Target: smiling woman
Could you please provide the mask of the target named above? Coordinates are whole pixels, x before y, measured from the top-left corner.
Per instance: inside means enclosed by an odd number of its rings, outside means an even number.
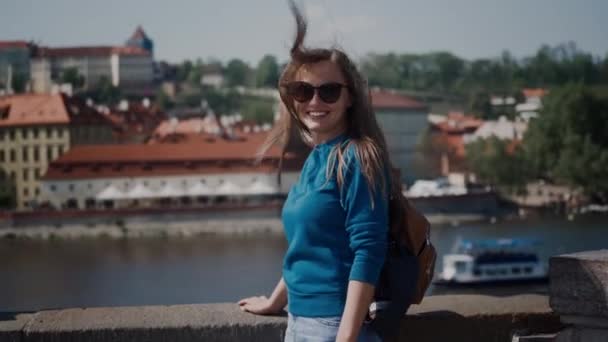
[[[286,146],[293,128],[312,149],[302,169],[299,180],[291,189],[282,209],[282,218],[288,246],[283,262],[282,277],[270,297],[249,297],[238,302],[242,310],[258,314],[276,314],[288,305],[289,316],[285,341],[378,341],[379,337],[369,324],[364,323],[387,251],[388,211],[389,186],[400,187],[399,179],[394,179],[383,133],[380,129],[371,106],[367,84],[349,57],[338,49],[308,49],[303,46],[307,25],[299,10],[291,3],[297,26],[296,38],[291,51],[291,59],[279,80],[279,90],[284,110],[262,150],[262,154],[275,144]]]

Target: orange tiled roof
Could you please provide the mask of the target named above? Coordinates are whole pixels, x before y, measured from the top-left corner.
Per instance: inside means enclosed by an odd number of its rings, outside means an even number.
[[[450,112],[447,116],[446,120],[442,122],[432,125],[438,130],[445,133],[456,134],[460,133],[460,134],[473,132],[479,128],[484,122],[483,120],[475,118],[476,117],[466,115],[461,112]]]
[[[28,125],[51,124],[67,124],[69,121],[69,115],[65,105],[62,95],[32,94],[26,94],[24,95],[15,95],[0,97],[0,127]]]
[[[541,98],[546,95],[548,94],[548,90],[541,88],[525,88],[521,90],[523,91],[522,92],[526,98],[532,97],[536,97]]]
[[[372,106],[373,104],[374,109],[401,109],[420,110],[424,110],[428,107],[423,103],[418,101],[410,97],[396,93],[391,91],[383,90],[371,90]]]
[[[197,138],[190,136],[189,140],[173,144],[150,144],[104,145],[75,146],[56,160],[52,162],[44,178],[49,179],[96,178],[109,177],[146,176],[205,173],[266,172],[276,171],[280,151],[277,147],[271,148],[265,160],[260,164],[255,164],[257,150],[265,139],[268,133],[259,133],[243,136],[234,140],[229,140],[217,137],[212,140],[201,136]],[[284,170],[296,170],[301,167],[302,159],[293,153],[287,153],[284,165]]]

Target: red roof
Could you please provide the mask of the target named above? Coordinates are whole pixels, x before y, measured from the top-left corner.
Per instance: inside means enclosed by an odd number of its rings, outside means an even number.
[[[254,172],[267,172],[276,171],[277,161],[281,151],[277,148],[271,148],[264,162],[255,166],[256,153],[266,137],[266,133],[246,135],[234,140],[218,138],[212,140],[202,137],[198,140],[191,139],[185,142],[172,144],[91,145],[87,146],[75,146],[56,160],[52,162],[44,178],[49,179],[94,178],[136,176],[146,176],[180,174]],[[287,153],[284,165],[285,170],[297,169],[301,168],[302,160],[293,153]]]
[[[75,98],[70,98],[61,94],[22,94],[0,97],[0,127],[38,125],[79,123],[108,125],[111,122],[93,108],[85,105],[83,102]]]
[[[476,117],[466,115],[460,112],[450,112],[447,116],[445,121],[432,125],[440,131],[444,133],[454,134],[458,134],[471,133],[478,129],[484,122],[483,120],[475,118]]]
[[[144,56],[149,55],[149,52],[143,49],[136,47],[114,46],[81,46],[79,47],[69,47],[57,48],[41,47],[38,51],[38,57],[78,57],[109,56],[114,54],[125,55],[139,55]]]
[[[523,91],[522,92],[526,98],[532,97],[536,97],[541,98],[546,95],[549,91],[545,89],[541,88],[525,88],[521,90]]]
[[[0,97],[0,127],[28,125],[53,124],[65,124],[69,123],[69,116],[62,95],[32,94],[16,95]]]
[[[424,110],[428,108],[425,104],[407,96],[399,94],[393,91],[383,90],[372,90],[371,92],[372,104],[375,109],[395,109],[418,110]]]
[[[0,49],[13,48],[27,48],[29,47],[29,43],[25,41],[0,41]]]

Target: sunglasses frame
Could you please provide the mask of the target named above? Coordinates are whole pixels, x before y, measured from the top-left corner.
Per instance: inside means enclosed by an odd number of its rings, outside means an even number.
[[[315,86],[310,83],[302,81],[293,81],[283,85],[283,87],[288,95],[292,97],[296,101],[302,103],[308,102],[314,98],[315,94],[326,104],[333,104],[339,101],[342,95],[342,88],[347,88],[345,89],[350,90],[350,86],[337,82],[330,82],[324,83],[318,86]],[[335,99],[331,98],[327,99],[328,95],[322,90],[329,86],[339,86],[340,93],[338,95]],[[311,88],[313,92],[306,96],[306,98],[302,97],[295,96],[292,89],[299,86],[305,87],[309,92]]]

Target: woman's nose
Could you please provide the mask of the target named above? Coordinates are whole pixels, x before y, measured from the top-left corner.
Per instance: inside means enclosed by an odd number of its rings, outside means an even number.
[[[317,90],[315,90],[313,96],[309,102],[309,104],[314,104],[323,103],[323,102],[320,98]]]

